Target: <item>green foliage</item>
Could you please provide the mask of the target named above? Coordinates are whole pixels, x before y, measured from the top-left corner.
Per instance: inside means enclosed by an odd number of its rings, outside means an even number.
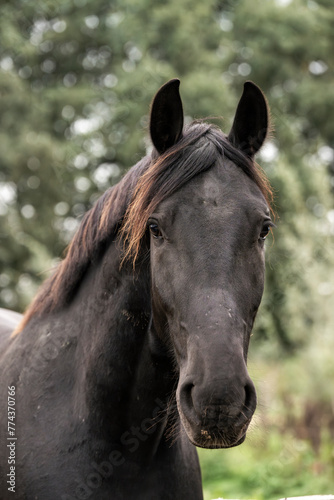
[[[333,452],[327,444],[322,447],[320,456],[316,456],[310,446],[304,441],[288,436],[283,439],[281,435],[272,430],[267,430],[268,434],[265,442],[263,442],[263,428],[254,431],[248,441],[239,448],[227,450],[200,450],[199,454],[201,463],[204,486],[204,500],[210,500],[220,498],[233,498],[243,500],[276,500],[280,498],[315,495],[327,495],[332,492],[333,484],[334,459]]]
[[[323,429],[322,444],[316,452],[309,441],[296,436],[292,429],[284,429],[278,425],[279,421],[285,413],[276,406],[276,421],[269,418],[268,409],[263,407],[258,412],[255,426],[248,433],[248,437],[242,446],[226,450],[199,450],[204,486],[204,496],[205,500],[220,498],[235,498],[249,500],[276,500],[280,498],[315,495],[327,495],[333,492],[334,457],[329,432]],[[267,369],[265,374],[269,377],[273,375]],[[279,405],[281,401],[278,397],[274,403]]]

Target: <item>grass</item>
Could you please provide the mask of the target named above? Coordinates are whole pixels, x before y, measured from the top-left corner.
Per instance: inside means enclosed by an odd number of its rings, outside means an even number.
[[[320,452],[317,457],[307,442],[295,439],[286,434],[280,435],[277,431],[256,429],[251,431],[249,437],[244,444],[239,447],[226,450],[199,450],[202,471],[205,500],[210,500],[218,498],[248,500],[276,500],[287,497],[307,495],[326,495],[334,493],[334,452],[329,439],[324,438]]]

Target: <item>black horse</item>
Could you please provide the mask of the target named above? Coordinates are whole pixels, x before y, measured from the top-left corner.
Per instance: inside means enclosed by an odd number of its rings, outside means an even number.
[[[195,122],[183,130],[183,113],[178,80],[172,80],[162,87],[153,100],[150,125],[153,152],[132,168],[119,184],[109,189],[85,216],[64,260],[43,287],[24,316],[2,310],[0,365],[1,395],[0,450],[0,499],[53,500],[95,499],[100,500],[198,500],[203,498],[196,446],[207,448],[229,448],[243,442],[256,405],[256,393],[246,367],[248,344],[255,316],[261,300],[264,282],[264,242],[272,225],[269,208],[271,188],[253,159],[267,135],[268,112],[265,98],[259,88],[249,81],[245,84],[231,131],[228,136],[209,123]]]

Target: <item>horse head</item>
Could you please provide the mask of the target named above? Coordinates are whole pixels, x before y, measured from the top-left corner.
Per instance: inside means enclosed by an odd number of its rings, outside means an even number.
[[[200,122],[183,131],[183,113],[178,80],[173,80],[162,87],[153,101],[150,126],[152,140],[155,147],[156,169],[161,177],[170,169],[180,169],[178,188],[171,188],[168,196],[161,196],[158,203],[151,205],[147,224],[150,234],[150,254],[153,319],[152,327],[156,335],[172,354],[178,375],[176,395],[177,406],[181,421],[190,441],[198,446],[209,448],[231,447],[242,443],[256,406],[256,392],[246,366],[248,346],[255,316],[261,300],[264,284],[264,242],[272,224],[266,193],[253,158],[264,142],[268,127],[268,113],[266,101],[260,89],[251,82],[246,83],[236,113],[232,128],[228,137],[216,128]]]

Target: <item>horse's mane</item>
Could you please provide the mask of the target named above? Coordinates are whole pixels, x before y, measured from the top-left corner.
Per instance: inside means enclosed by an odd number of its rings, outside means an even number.
[[[268,181],[263,172],[255,162],[233,146],[222,132],[214,126],[203,122],[194,122],[184,133],[181,139],[161,156],[154,152],[151,157],[146,157],[133,167],[117,185],[107,190],[90,211],[86,213],[77,232],[68,248],[66,256],[54,273],[44,284],[26,312],[22,321],[14,333],[21,331],[34,315],[40,316],[60,309],[70,302],[74,291],[80,284],[88,268],[98,257],[109,242],[119,236],[124,239],[124,253],[123,260],[132,259],[134,266],[139,252],[142,238],[146,230],[148,217],[161,202],[180,188],[195,176],[213,166],[219,157],[229,159],[240,168],[257,184],[270,205],[272,197],[272,192]]]
[[[53,274],[44,282],[36,296],[26,311],[22,320],[12,335],[19,334],[34,316],[40,316],[57,310],[69,303],[74,291],[80,284],[88,268],[98,257],[109,240],[117,237],[117,233],[131,198],[135,185],[143,170],[147,168],[150,163],[150,158],[145,157],[130,170],[117,185],[110,188],[100,197],[96,203],[85,215],[76,233],[67,249],[65,257],[58,266]]]

